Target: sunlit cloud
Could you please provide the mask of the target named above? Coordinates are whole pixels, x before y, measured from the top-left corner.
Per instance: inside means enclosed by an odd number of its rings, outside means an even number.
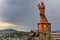
[[[21,24],[16,27],[12,29],[14,29],[20,31],[30,31],[29,27],[27,25]]]
[[[6,29],[12,27],[16,27],[16,25],[14,24],[4,22],[0,21],[0,29]]]

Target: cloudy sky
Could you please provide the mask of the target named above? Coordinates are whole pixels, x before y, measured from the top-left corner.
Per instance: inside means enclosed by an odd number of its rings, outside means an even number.
[[[45,11],[47,18],[51,24],[52,26],[52,30],[59,30],[60,28],[60,0],[4,0],[0,0],[0,29],[15,29],[21,31],[25,31],[36,30],[37,28],[37,23],[38,23],[40,19],[39,15],[39,11],[37,7],[37,3],[38,4],[42,1],[45,3],[46,9],[46,13]]]

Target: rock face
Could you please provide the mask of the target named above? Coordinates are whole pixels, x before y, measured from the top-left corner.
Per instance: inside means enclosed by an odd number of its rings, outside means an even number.
[[[45,15],[45,6],[43,2],[42,3],[37,5],[40,12],[40,18],[41,18],[38,24],[38,32],[51,32],[51,25],[48,21]]]

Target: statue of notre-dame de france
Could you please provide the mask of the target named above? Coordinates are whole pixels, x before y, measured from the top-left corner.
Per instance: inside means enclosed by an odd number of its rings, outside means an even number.
[[[40,18],[40,22],[39,20],[38,24],[37,28],[38,26],[38,31],[37,32],[31,31],[28,36],[28,40],[47,40],[48,38],[49,36],[50,38],[49,34],[50,36],[51,29],[51,25],[48,21],[45,15],[45,6],[43,2],[40,2],[42,3],[37,5],[37,6],[39,10],[40,14],[39,12]],[[50,39],[49,38],[49,40],[50,40]]]

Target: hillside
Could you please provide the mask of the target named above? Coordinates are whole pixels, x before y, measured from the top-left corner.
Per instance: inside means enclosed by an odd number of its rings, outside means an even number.
[[[6,29],[4,30],[0,30],[0,37],[18,37],[27,36],[28,34],[28,32],[18,31],[11,29]]]

